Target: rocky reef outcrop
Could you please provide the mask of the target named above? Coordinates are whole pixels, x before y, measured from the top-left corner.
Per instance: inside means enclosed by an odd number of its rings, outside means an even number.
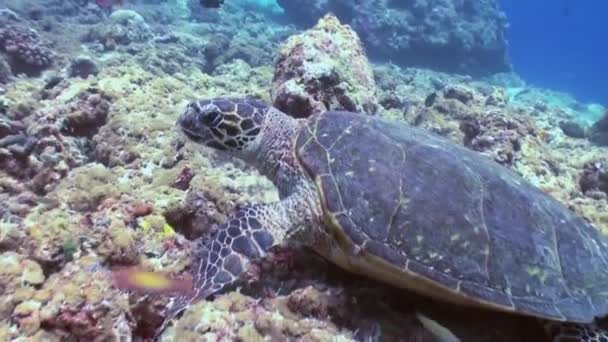
[[[472,1],[466,0],[418,0],[414,1],[374,0],[355,1],[345,0],[309,0],[303,1],[277,0],[291,20],[299,23],[304,27],[310,26],[320,17],[328,12],[334,13],[343,23],[351,25],[360,36],[372,57],[408,66],[430,67],[438,70],[483,75],[510,70],[510,65],[507,55],[507,44],[505,36],[507,23],[505,15],[498,9],[497,0]]]
[[[608,146],[608,112],[606,112],[603,117],[592,126],[589,132],[589,136],[588,138],[592,143],[603,146]]]
[[[375,94],[376,88],[373,72],[357,34],[347,25],[342,25],[334,15],[328,15],[320,19],[315,27],[300,34],[292,36],[281,46],[275,68],[271,94],[273,105],[294,117],[307,117],[312,114],[333,110],[344,110],[357,112],[376,113],[378,106]]]

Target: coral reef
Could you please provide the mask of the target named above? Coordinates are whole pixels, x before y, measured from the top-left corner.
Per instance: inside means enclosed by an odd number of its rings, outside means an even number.
[[[540,146],[539,130],[527,116],[511,111],[508,107],[508,98],[504,89],[475,82],[466,77],[452,76],[426,72],[412,68],[402,73],[398,68],[385,66],[376,68],[376,77],[380,88],[379,95],[381,105],[389,112],[385,115],[396,116],[413,125],[427,129],[448,137],[472,149],[487,155],[505,166],[512,166],[520,157],[522,146],[528,143]]]
[[[259,97],[299,116],[328,109],[360,110],[436,132],[508,166],[608,234],[608,191],[604,107],[582,104],[566,94],[528,86],[512,72],[482,80],[431,70],[369,63],[358,35],[372,57],[390,58],[395,63],[482,74],[509,68],[504,56],[504,20],[492,1],[344,1],[282,1],[289,19],[311,26],[330,8],[338,17],[325,17],[317,27],[296,36],[294,27],[272,21],[273,1],[253,11],[249,0],[229,1],[221,11],[188,10],[187,1],[125,1],[121,7],[103,8],[94,1],[64,0],[5,1],[10,10],[0,10],[0,340],[34,340],[51,341],[147,339],[159,325],[169,299],[117,291],[110,280],[112,267],[135,266],[176,276],[188,275],[195,239],[210,232],[242,204],[276,202],[278,195],[272,183],[236,160],[184,142],[174,128],[176,116],[189,100],[224,95]],[[433,340],[416,318],[416,311],[426,314],[466,341],[525,341],[542,339],[536,322],[527,318],[456,307],[435,302],[346,273],[307,250],[288,246],[272,250],[246,274],[238,291],[224,293],[190,307],[163,335],[163,339],[326,340]],[[309,102],[298,108],[300,97]]]
[[[53,61],[53,53],[41,39],[39,35],[36,31],[21,24],[11,23],[0,29],[0,51],[5,52],[8,57],[8,61],[14,73],[19,73],[36,74],[50,66]]]
[[[63,340],[67,338],[89,339],[100,338],[117,340],[131,336],[133,323],[129,321],[129,310],[128,296],[110,288],[108,273],[94,256],[86,256],[65,266],[61,271],[46,278],[40,265],[34,261],[12,251],[0,255],[3,283],[2,319],[15,322],[15,327],[8,333],[11,338],[30,338],[34,340]]]
[[[68,75],[71,77],[77,77],[86,78],[91,75],[97,75],[99,71],[96,63],[91,58],[84,56],[78,56],[71,61],[68,70]]]
[[[112,50],[116,48],[120,45],[128,45],[134,43],[139,43],[147,41],[152,38],[153,34],[152,30],[143,17],[138,13],[132,10],[121,9],[113,12],[107,20],[99,24],[94,28],[90,29],[89,33],[85,38],[86,41],[94,41],[99,43],[107,50]]]
[[[328,15],[320,19],[315,27],[303,33],[289,38],[280,49],[274,75],[271,95],[273,104],[278,108],[295,117],[307,117],[313,114],[333,110],[346,110],[374,114],[378,107],[375,95],[376,88],[373,73],[358,37],[350,27],[341,24],[335,16]]]
[[[531,123],[524,118],[511,118],[500,115],[494,115],[490,114],[479,117],[473,117],[463,120],[460,127],[465,134],[465,145],[472,149],[488,155],[497,162],[504,165],[511,165],[515,160],[516,155],[521,149],[522,141],[526,135],[535,132],[531,125]]]
[[[593,147],[585,140],[566,136],[559,124],[563,122],[579,122],[588,115],[589,108],[572,99],[569,95],[541,89],[528,87],[509,76],[489,84],[466,77],[413,68],[402,69],[393,65],[376,65],[374,71],[378,88],[379,102],[384,109],[381,115],[433,131],[480,152],[517,172],[533,184],[562,201],[574,211],[590,220],[601,230],[608,232],[608,215],[601,214],[608,206],[608,202],[597,196],[598,192],[592,192],[585,196],[581,191],[578,181],[587,164],[597,160],[606,152],[600,147]],[[505,88],[496,84],[513,84],[516,88]]]
[[[279,44],[296,31],[290,26],[276,26],[265,15],[252,11],[246,11],[235,3],[226,3],[223,11],[217,12],[201,11],[198,2],[199,10],[191,12],[200,23],[195,25],[189,25],[189,33],[197,36],[214,37],[210,39],[204,40],[203,44],[198,44],[204,46],[204,55],[208,62],[207,70],[212,71],[217,67],[240,58],[253,67],[265,65],[271,65],[276,55]]]
[[[325,321],[312,318],[303,319],[304,317],[293,312],[287,308],[277,312],[276,308],[285,307],[286,298],[278,298],[270,302],[256,300],[233,292],[219,298],[215,302],[196,305],[186,312],[175,327],[169,330],[161,337],[161,341],[188,340],[205,340],[212,339],[254,341],[262,341],[268,338],[276,340],[291,340],[296,339],[306,341],[354,341],[350,333],[341,331],[334,325]]]
[[[106,123],[110,108],[110,98],[102,93],[92,92],[84,92],[79,95],[77,100],[67,106],[60,115],[64,118],[60,124],[64,134],[72,136],[84,136],[91,137]]]
[[[7,202],[7,214],[18,216],[25,216],[30,208],[36,205],[37,198],[48,193],[73,169],[88,163],[91,158],[90,143],[87,139],[101,126],[105,124],[109,111],[109,99],[102,94],[85,91],[78,94],[64,105],[49,110],[38,108],[35,102],[27,101],[15,103],[8,108],[7,118],[0,119],[0,168],[5,181],[0,193],[0,198],[9,195]],[[9,98],[17,94],[9,93]]]
[[[510,70],[510,65],[507,56],[507,44],[505,36],[507,24],[505,15],[498,10],[498,5],[495,0],[473,1],[434,0],[430,1],[411,1],[403,2],[387,0],[377,1],[364,1],[332,0],[322,1],[314,0],[302,1],[278,0],[291,20],[308,26],[326,13],[333,12],[343,23],[348,24],[360,35],[368,50],[373,57],[391,61],[407,66],[424,66],[446,71],[464,72],[477,75],[486,75]]]

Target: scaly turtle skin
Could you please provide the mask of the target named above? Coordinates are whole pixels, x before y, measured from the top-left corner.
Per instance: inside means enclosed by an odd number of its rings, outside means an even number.
[[[344,269],[445,301],[537,317],[546,320],[553,336],[573,338],[577,341],[592,341],[591,337],[608,339],[608,334],[593,325],[593,321],[608,314],[608,240],[595,229],[558,202],[532,186],[512,172],[476,153],[426,131],[355,113],[329,112],[298,121],[258,100],[216,99],[191,103],[179,119],[180,128],[192,140],[200,144],[223,150],[254,165],[278,186],[281,199],[278,203],[243,208],[212,236],[202,239],[198,267],[195,271],[197,298],[206,297],[232,284],[254,259],[262,256],[271,246],[290,241],[308,246]],[[193,298],[181,298],[171,315],[182,310]],[[571,322],[567,326],[550,322]]]

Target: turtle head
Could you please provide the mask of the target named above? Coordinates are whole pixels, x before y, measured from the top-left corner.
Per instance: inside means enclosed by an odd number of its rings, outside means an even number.
[[[270,106],[262,101],[251,99],[238,99],[218,98],[218,99],[194,101],[188,104],[186,109],[178,120],[178,124],[184,134],[192,141],[218,150],[229,152],[243,158],[247,152],[255,150],[264,120],[264,117]]]

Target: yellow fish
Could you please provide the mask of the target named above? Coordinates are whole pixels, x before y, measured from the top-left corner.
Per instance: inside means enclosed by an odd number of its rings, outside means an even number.
[[[193,292],[193,281],[191,276],[187,275],[180,279],[172,278],[165,274],[160,272],[145,271],[136,267],[129,267],[117,269],[112,271],[115,286],[120,289],[140,292],[157,294],[162,293],[170,293],[188,295]]]

